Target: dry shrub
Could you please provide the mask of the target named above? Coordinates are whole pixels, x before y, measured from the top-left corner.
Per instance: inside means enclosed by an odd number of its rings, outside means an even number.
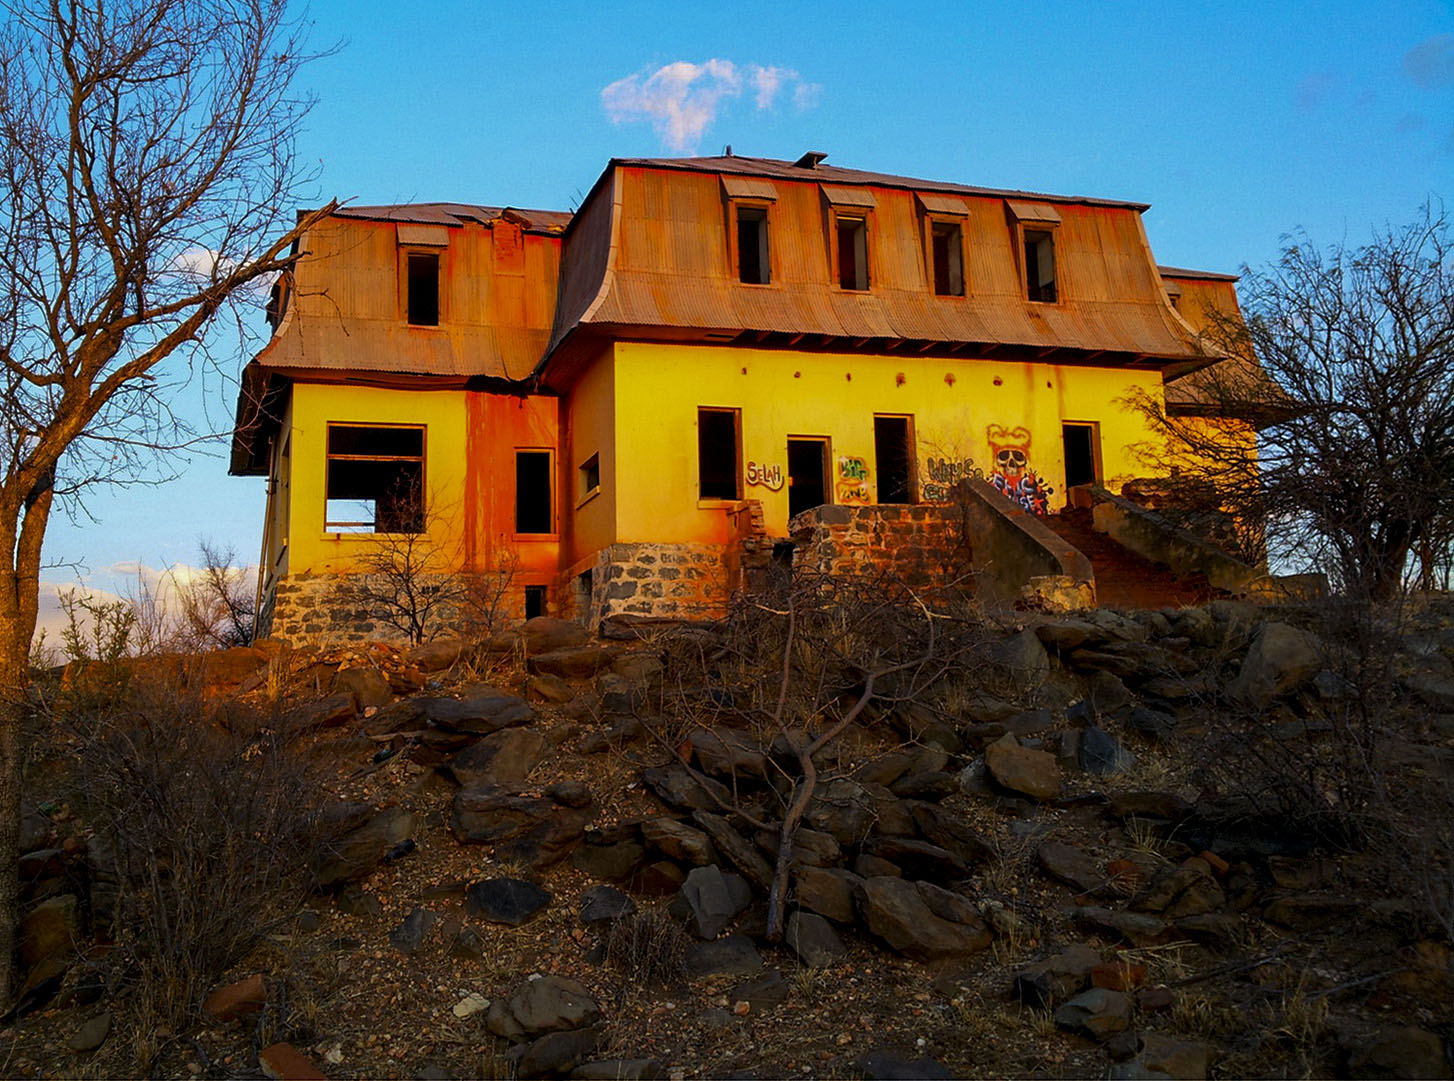
[[[605,961],[623,975],[623,995],[627,989],[650,986],[668,988],[680,984],[686,975],[685,956],[690,940],[684,929],[667,914],[656,909],[645,909],[612,921],[604,935]]]
[[[252,951],[267,928],[292,915],[310,891],[312,858],[321,837],[318,792],[301,760],[290,751],[276,721],[238,707],[230,710],[226,729],[209,721],[200,700],[178,692],[174,686],[154,686],[146,693],[135,687],[124,708],[72,718],[79,744],[73,803],[94,831],[93,850],[105,854],[93,869],[92,914],[99,934],[112,934],[117,947],[106,956],[113,980],[127,995],[137,1022],[131,1027],[138,1063],[152,1061],[157,1033],[178,1032],[194,1018],[208,989]]]

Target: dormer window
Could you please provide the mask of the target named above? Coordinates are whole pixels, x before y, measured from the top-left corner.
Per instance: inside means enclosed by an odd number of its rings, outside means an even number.
[[[868,225],[866,217],[839,215],[836,219],[837,274],[839,287],[845,290],[865,291],[869,289],[868,245]]]
[[[771,277],[770,252],[769,248],[768,211],[765,206],[739,205],[736,209],[737,262],[739,281],[746,284],[770,285]]]
[[[929,283],[935,295],[961,297],[966,294],[964,244],[966,219],[969,213],[969,206],[963,198],[955,194],[939,192],[916,192],[915,196],[922,218],[924,240],[926,244],[926,270]]]
[[[449,242],[449,228],[441,225],[401,222],[396,227],[399,252],[399,273],[398,282],[401,314],[408,326],[435,327],[440,326],[446,307],[446,299],[442,285],[442,264]]]
[[[831,265],[838,287],[844,290],[867,291],[871,284],[870,265],[871,261],[870,232],[871,215],[876,205],[875,196],[868,189],[825,184],[820,186],[830,215]]]
[[[439,326],[439,256],[435,253],[407,253],[407,323],[416,326]]]
[[[1009,200],[1006,205],[1014,227],[1026,299],[1032,302],[1053,304],[1059,302],[1062,290],[1058,276],[1055,247],[1055,234],[1061,220],[1059,212],[1050,204],[1015,200]]]
[[[768,179],[730,174],[720,177],[724,195],[729,253],[732,267],[739,282],[754,285],[770,285],[772,280],[772,256],[770,240],[771,217],[777,194],[773,183]]]
[[[942,222],[931,222],[931,257],[934,291],[938,296],[964,296],[963,258],[963,229],[958,223]]]
[[[1027,230],[1024,234],[1024,261],[1026,276],[1027,298],[1033,302],[1056,303],[1057,295],[1053,232]]]

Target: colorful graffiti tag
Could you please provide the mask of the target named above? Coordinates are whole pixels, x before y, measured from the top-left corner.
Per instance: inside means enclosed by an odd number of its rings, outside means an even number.
[[[870,473],[866,462],[863,458],[854,456],[841,456],[838,460],[838,479],[836,487],[836,502],[843,504],[857,504],[864,505],[873,503],[873,496],[868,483]]]
[[[975,466],[971,457],[960,460],[941,457],[929,457],[921,474],[925,478],[920,485],[923,500],[932,503],[949,503],[955,485],[961,480],[972,477],[983,477],[982,470]]]
[[[989,425],[986,432],[993,463],[990,481],[996,489],[1027,512],[1038,515],[1048,514],[1049,498],[1055,491],[1039,477],[1029,463],[1029,454],[1032,437],[1028,429],[1021,426],[1009,429],[999,425]]]
[[[784,470],[781,464],[768,464],[749,461],[746,467],[746,482],[748,486],[764,487],[772,491],[781,490],[784,484]]]

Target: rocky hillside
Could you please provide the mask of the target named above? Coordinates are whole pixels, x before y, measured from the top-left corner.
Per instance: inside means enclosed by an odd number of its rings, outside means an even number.
[[[1454,813],[1454,624],[1434,606],[1392,624],[1326,610],[1274,611],[1220,601],[1204,608],[1054,618],[1018,613],[931,625],[934,653],[878,666],[820,642],[795,668],[807,621],[785,637],[787,681],[754,682],[752,659],[779,640],[762,627],[609,627],[606,639],[546,618],[489,641],[338,652],[236,650],[189,669],[211,703],[186,724],[234,731],[239,701],[272,703],[271,735],[315,772],[296,813],[315,798],[327,844],[290,853],[298,870],[268,889],[301,894],[174,1022],[153,1024],[134,974],[139,951],[125,898],[182,881],[178,858],[156,851],[140,863],[117,852],[75,776],[80,726],[55,709],[26,799],[22,999],[6,1017],[7,1072],[18,1075],[267,1077],[1219,1077],[1262,1076],[1449,1077]]]

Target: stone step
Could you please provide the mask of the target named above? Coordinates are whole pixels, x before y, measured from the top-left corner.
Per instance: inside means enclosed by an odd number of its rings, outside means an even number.
[[[1212,586],[1203,575],[1178,576],[1163,564],[1152,562],[1122,546],[1107,535],[1094,530],[1092,513],[1089,509],[1067,508],[1060,513],[1040,519],[1045,525],[1084,554],[1091,563],[1095,575],[1098,603],[1109,607],[1152,608],[1200,605],[1227,594]]]

